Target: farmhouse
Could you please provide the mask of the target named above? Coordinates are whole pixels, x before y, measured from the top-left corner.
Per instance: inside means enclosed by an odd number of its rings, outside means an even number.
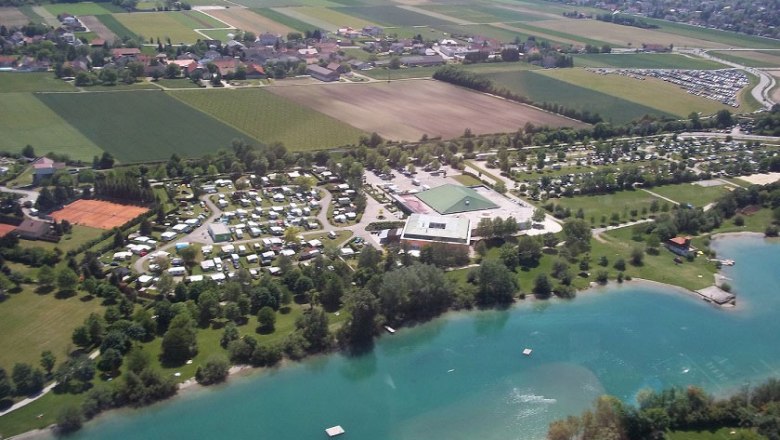
[[[439,213],[443,215],[492,209],[498,208],[498,205],[481,195],[471,188],[459,185],[451,184],[446,184],[435,188],[418,193],[416,197]]]
[[[340,73],[313,64],[308,66],[307,67],[307,73],[311,75],[312,77],[321,81],[326,82],[338,81],[340,77]]]
[[[231,240],[231,234],[229,228],[225,225],[221,223],[213,223],[208,225],[208,230],[209,234],[214,242],[223,242]]]
[[[413,250],[418,250],[431,243],[444,243],[455,246],[464,246],[468,247],[470,242],[470,221],[464,217],[448,217],[415,213],[408,218],[401,235],[401,243],[407,245]]]
[[[35,183],[39,182],[42,178],[53,175],[57,170],[65,168],[65,163],[55,162],[51,159],[47,157],[40,157],[33,162],[32,165],[34,172],[33,178]]]

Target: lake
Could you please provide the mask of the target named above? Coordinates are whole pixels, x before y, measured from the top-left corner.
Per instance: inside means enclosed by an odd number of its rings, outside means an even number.
[[[780,274],[780,243],[753,237],[728,237],[714,242],[720,258],[736,259],[736,266],[724,270],[738,297],[736,309],[720,309],[676,290],[634,283],[582,292],[575,301],[526,301],[509,310],[453,313],[429,323],[381,337],[372,353],[354,359],[335,353],[269,372],[231,379],[225,386],[184,393],[181,397],[145,409],[114,411],[89,424],[72,439],[193,439],[197,438],[322,439],[328,426],[343,425],[346,439],[544,439],[549,421],[583,411],[599,395],[608,393],[630,402],[641,389],[696,384],[715,394],[726,394],[748,383],[755,384],[769,376],[780,377],[780,345],[774,339],[780,332]],[[525,347],[534,349],[530,357],[521,355]]]

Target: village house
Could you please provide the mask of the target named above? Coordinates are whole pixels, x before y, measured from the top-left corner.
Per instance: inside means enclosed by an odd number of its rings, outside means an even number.
[[[26,219],[13,231],[19,238],[29,240],[43,240],[55,242],[59,241],[59,237],[52,232],[51,225],[50,223],[43,221],[31,219]]]
[[[116,60],[123,57],[135,57],[141,54],[140,49],[136,48],[113,48],[111,52],[112,59]]]
[[[35,183],[40,182],[41,179],[52,176],[57,170],[65,168],[66,164],[60,162],[56,162],[51,159],[47,157],[41,157],[32,162],[33,172],[33,179]]]
[[[312,77],[321,81],[326,82],[339,81],[340,77],[339,73],[332,70],[327,69],[315,64],[307,66],[307,73],[311,75]]]

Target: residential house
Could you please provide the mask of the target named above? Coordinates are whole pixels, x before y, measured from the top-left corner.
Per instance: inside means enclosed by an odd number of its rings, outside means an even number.
[[[684,237],[678,236],[668,240],[666,243],[666,247],[672,252],[676,254],[681,256],[686,257],[693,255],[696,250],[695,248],[691,246],[691,237],[689,236]]]
[[[0,69],[12,69],[16,66],[17,62],[17,58],[16,56],[12,56],[0,55]]]
[[[331,62],[325,67],[329,70],[336,72],[340,74],[344,74],[348,72],[348,69],[344,66],[340,64],[335,62]]]
[[[135,57],[141,54],[140,49],[136,48],[115,48],[111,50],[112,59],[116,60],[123,57]]]
[[[266,78],[266,73],[263,67],[260,65],[252,63],[246,66],[246,79],[262,79]]]
[[[60,162],[56,162],[51,159],[47,157],[41,157],[32,162],[33,172],[33,179],[35,183],[39,182],[43,178],[53,175],[57,170],[65,168],[66,164]]]
[[[219,73],[224,77],[233,74],[236,70],[241,64],[238,59],[232,58],[226,59],[215,60],[211,62],[216,66]]]
[[[188,77],[197,67],[198,69],[198,64],[195,60],[191,59],[177,60],[168,61],[179,66],[183,75]]]
[[[104,47],[106,44],[106,39],[96,38],[90,41],[90,46],[93,47]]]
[[[28,240],[34,240],[59,241],[59,237],[52,232],[51,225],[50,223],[43,221],[31,219],[26,219],[13,231],[20,238]]]

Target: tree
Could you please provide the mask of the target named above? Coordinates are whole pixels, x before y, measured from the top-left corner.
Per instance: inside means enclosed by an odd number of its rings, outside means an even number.
[[[540,208],[536,208],[533,212],[532,217],[532,221],[535,223],[540,223],[544,221],[546,215],[544,209]]]
[[[20,396],[31,395],[38,393],[43,389],[44,381],[44,376],[42,371],[34,368],[28,364],[22,363],[18,363],[14,365],[12,372],[12,377],[14,384],[15,394]]]
[[[55,275],[54,271],[50,265],[42,265],[38,272],[38,282],[41,286],[45,287],[49,287],[53,285],[55,281]]]
[[[522,235],[518,241],[518,251],[519,263],[523,266],[529,266],[536,265],[542,256],[542,245],[533,237],[526,235]]]
[[[306,312],[296,320],[296,332],[300,334],[306,342],[306,349],[311,353],[317,353],[326,350],[331,347],[332,338],[328,326],[328,319],[326,313],[320,308],[315,307]]]
[[[258,325],[258,332],[266,334],[275,332],[276,313],[271,307],[265,306],[259,310],[257,315]]]
[[[51,375],[53,369],[56,363],[56,358],[50,350],[46,350],[41,353],[40,366],[45,370],[48,375]]]
[[[581,253],[589,251],[590,249],[591,230],[588,224],[583,219],[573,219],[564,223],[563,228],[563,232],[566,239],[566,246],[571,252],[575,256]]]
[[[535,294],[541,297],[547,297],[551,294],[552,290],[552,286],[549,279],[546,274],[540,272],[535,279],[533,291]]]
[[[559,241],[555,234],[548,232],[548,233],[543,234],[542,239],[544,246],[549,248],[553,248],[557,245]]]
[[[624,271],[626,267],[626,263],[624,258],[618,258],[615,262],[613,266],[616,270],[620,271]]]
[[[137,374],[144,370],[148,368],[150,364],[150,360],[148,352],[144,351],[140,345],[135,345],[131,349],[126,356],[125,362],[128,370]]]
[[[77,274],[70,268],[65,265],[58,270],[57,275],[57,286],[61,292],[72,292],[76,288],[79,278]]]
[[[357,289],[346,294],[344,298],[345,309],[349,312],[350,319],[340,330],[340,339],[353,347],[364,347],[371,343],[377,330],[377,317],[379,309],[377,297],[366,289]]]
[[[159,294],[164,296],[170,293],[174,286],[175,282],[170,274],[166,271],[161,274],[156,282],[155,286]]]
[[[495,260],[484,260],[477,270],[478,284],[478,289],[476,299],[479,304],[485,306],[497,304],[508,304],[512,302],[517,288],[516,278],[512,272],[503,264]]]
[[[320,294],[320,302],[326,310],[337,310],[341,303],[341,299],[344,294],[344,284],[340,276],[331,276],[327,278]]]
[[[6,370],[0,367],[0,402],[1,402],[8,397],[11,396],[12,390],[12,385],[10,380],[7,374]]]
[[[641,266],[643,263],[644,255],[645,251],[643,247],[639,246],[634,246],[631,251],[631,263],[635,266]]]
[[[222,355],[212,355],[202,366],[198,366],[195,376],[197,382],[203,385],[208,385],[222,382],[226,380],[229,372],[230,365],[227,359]]]
[[[227,348],[230,343],[231,342],[239,339],[240,335],[238,329],[238,328],[234,322],[229,322],[225,327],[222,335],[220,340],[220,344],[223,348]]]
[[[141,222],[139,228],[139,233],[144,236],[148,236],[151,235],[152,231],[152,225],[150,221],[146,218],[144,218]],[[188,249],[190,248],[186,248],[184,249]]]
[[[67,433],[74,432],[80,429],[84,421],[84,415],[81,407],[75,404],[68,404],[60,409],[56,417],[56,422],[58,430],[62,433]]]
[[[179,313],[171,322],[168,329],[163,338],[162,343],[162,357],[163,361],[169,364],[180,364],[189,359],[197,353],[197,347],[196,332],[194,323],[187,313]]]

